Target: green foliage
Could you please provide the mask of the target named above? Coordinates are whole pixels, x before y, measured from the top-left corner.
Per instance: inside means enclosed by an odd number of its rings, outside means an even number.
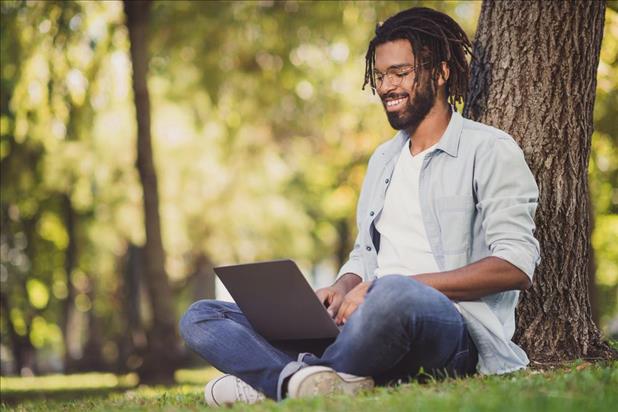
[[[596,255],[597,266],[596,269],[596,281],[598,290],[601,318],[601,325],[607,325],[618,313],[618,214],[598,215],[595,224],[595,228],[592,240]]]
[[[424,384],[413,383],[389,388],[382,388],[354,397],[341,396],[321,397],[304,400],[289,400],[279,403],[268,401],[249,407],[239,404],[229,410],[276,411],[371,411],[375,410],[404,411],[542,411],[550,412],[585,411],[610,411],[618,401],[618,365],[593,366],[585,363],[575,363],[570,367],[549,372],[527,371],[503,376],[481,377]],[[212,370],[197,372],[181,371],[178,385],[170,388],[142,386],[127,390],[131,377],[116,378],[112,375],[81,375],[84,383],[80,386],[75,384],[70,377],[36,378],[40,383],[38,387],[19,391],[12,389],[4,391],[1,411],[52,411],[59,410],[76,411],[141,410],[192,411],[208,409],[203,401],[203,384],[214,375]],[[24,387],[27,385],[16,385],[16,380],[3,379],[3,385]],[[50,389],[51,381],[60,384],[63,380],[67,383],[64,390],[57,386]],[[201,379],[195,380],[195,374],[201,374]],[[94,386],[95,378],[99,383]]]
[[[596,214],[592,241],[595,253],[596,267],[596,279],[601,317],[601,324],[606,329],[610,321],[618,316],[618,123],[615,119],[618,115],[618,11],[609,7],[606,12],[606,21],[597,78],[597,91],[594,114],[594,123],[595,129],[592,139],[592,150],[589,169],[589,177],[594,210]]]

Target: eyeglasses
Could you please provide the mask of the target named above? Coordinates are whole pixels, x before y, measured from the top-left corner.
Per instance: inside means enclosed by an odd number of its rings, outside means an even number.
[[[384,78],[388,79],[389,84],[393,86],[399,86],[408,75],[416,70],[414,66],[404,66],[402,67],[392,68],[388,70],[384,73],[374,70],[373,74],[376,88],[381,88],[384,82]]]

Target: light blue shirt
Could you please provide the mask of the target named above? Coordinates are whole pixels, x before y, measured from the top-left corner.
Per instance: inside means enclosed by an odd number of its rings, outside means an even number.
[[[498,129],[464,118],[453,111],[448,127],[434,149],[425,156],[419,177],[419,193],[422,219],[431,249],[440,271],[457,269],[489,256],[494,256],[510,262],[531,278],[540,260],[539,244],[533,234],[535,229],[534,216],[538,202],[538,187],[518,145],[508,134]],[[485,374],[504,373],[523,368],[529,363],[525,352],[511,341],[515,328],[514,313],[520,291],[515,290],[488,295],[476,301],[457,303],[466,323],[470,334],[479,352],[478,372]],[[358,235],[348,261],[341,268],[338,277],[352,272],[367,280],[372,279],[376,267],[380,238],[374,223],[383,209],[386,192],[398,157],[409,136],[401,130],[395,137],[378,147],[370,159],[357,207]]]

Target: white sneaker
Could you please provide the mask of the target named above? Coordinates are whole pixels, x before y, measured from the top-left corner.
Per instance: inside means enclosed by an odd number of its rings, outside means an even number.
[[[294,398],[309,397],[332,394],[340,394],[353,395],[363,390],[368,390],[374,388],[374,380],[370,377],[360,377],[343,373],[338,373],[331,368],[323,366],[309,366],[298,371],[291,377],[288,383],[287,398]]]
[[[237,402],[252,404],[256,403],[265,399],[265,396],[237,377],[232,375],[227,374],[210,381],[205,387],[205,397],[206,403],[210,406],[217,406],[230,405]]]

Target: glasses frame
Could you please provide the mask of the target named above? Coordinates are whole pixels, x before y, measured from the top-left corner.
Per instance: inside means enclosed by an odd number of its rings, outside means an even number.
[[[396,86],[402,85],[401,84],[409,74],[416,72],[416,67],[412,65],[408,65],[389,69],[384,73],[374,70],[372,75],[374,80],[375,88],[378,89],[382,87],[386,78],[391,86]]]

